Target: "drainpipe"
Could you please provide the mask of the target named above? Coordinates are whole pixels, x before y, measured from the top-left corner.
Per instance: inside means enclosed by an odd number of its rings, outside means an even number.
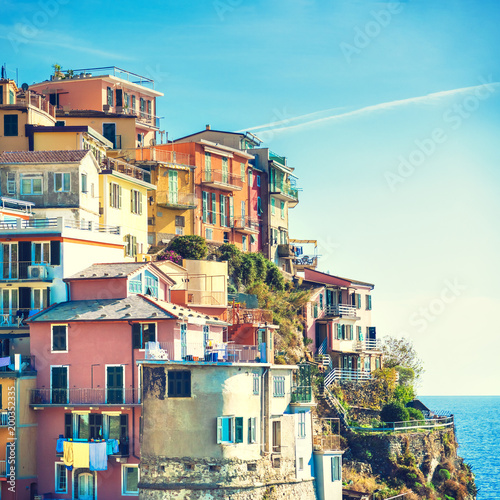
[[[266,443],[267,445],[266,436],[266,430],[265,421],[266,417],[265,412],[265,402],[266,400],[264,396],[264,386],[265,388],[264,382],[267,374],[269,370],[267,367],[261,377],[261,454],[266,454]]]
[[[136,459],[140,461],[140,457],[136,455],[135,448],[135,405],[132,408],[132,454]],[[134,358],[133,335],[133,330],[131,327],[131,348],[132,370],[132,388],[135,389],[135,362]],[[129,321],[129,324],[132,325],[131,321]]]

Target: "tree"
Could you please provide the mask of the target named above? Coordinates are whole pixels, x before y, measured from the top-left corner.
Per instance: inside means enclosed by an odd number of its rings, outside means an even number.
[[[178,236],[170,242],[168,249],[173,251],[182,256],[184,259],[201,260],[205,258],[208,252],[208,248],[205,239],[200,236],[192,235],[187,235],[183,236]]]
[[[383,406],[381,412],[380,417],[383,422],[396,422],[407,421],[409,418],[409,413],[407,409],[401,402],[397,401],[393,401]]]
[[[389,368],[402,367],[413,370],[414,376],[416,380],[424,373],[423,363],[421,359],[419,358],[411,340],[406,338],[397,338],[389,336],[383,338],[382,349],[384,356],[384,365]]]

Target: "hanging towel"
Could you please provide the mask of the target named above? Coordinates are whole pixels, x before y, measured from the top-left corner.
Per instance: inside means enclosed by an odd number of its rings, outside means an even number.
[[[0,367],[10,366],[8,365],[11,363],[11,359],[10,356],[6,356],[8,357],[1,357],[0,360]]]
[[[106,443],[106,454],[108,455],[112,455],[113,453],[113,441],[112,439],[108,439]]]
[[[73,442],[73,464],[75,468],[89,468],[89,442]]]
[[[72,470],[74,461],[73,458],[73,442],[64,441],[63,446],[63,462],[67,468],[68,470]]]
[[[58,438],[57,440],[56,449],[56,453],[63,453],[64,451],[64,445],[63,447],[64,442],[64,438]]]
[[[89,469],[92,471],[102,471],[107,470],[107,443],[103,441],[104,442],[92,443],[89,444]]]
[[[119,452],[119,444],[120,444],[119,440],[112,440],[114,441],[113,446],[113,453],[115,453],[115,454]]]

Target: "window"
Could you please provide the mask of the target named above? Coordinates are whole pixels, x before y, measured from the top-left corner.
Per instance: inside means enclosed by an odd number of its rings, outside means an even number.
[[[285,219],[285,202],[283,201],[281,201],[281,206],[280,204],[281,212],[281,218],[284,219]]]
[[[68,352],[68,348],[67,325],[52,325],[52,338],[51,345],[52,345],[51,352]]]
[[[44,242],[42,243],[33,243],[32,252],[32,259],[35,264],[48,263],[50,262],[50,242]]]
[[[244,163],[240,163],[240,169],[241,179],[243,183],[245,180],[245,165]]]
[[[16,173],[10,172],[7,175],[7,193],[10,194],[16,194]]]
[[[111,87],[107,87],[107,102],[108,106],[112,107],[113,105],[113,90]]]
[[[103,437],[103,415],[99,413],[80,412],[82,413],[65,414],[72,418],[70,423],[68,418],[68,426],[71,423],[70,438],[86,440],[93,439],[99,439]]]
[[[378,358],[375,358],[375,369],[378,370],[380,369],[380,358],[376,357]]]
[[[136,96],[134,95],[132,95],[132,109],[135,110],[136,108]]]
[[[81,189],[82,193],[87,193],[88,191],[87,179],[87,175],[86,173],[82,173],[81,176]]]
[[[357,326],[357,339],[359,342],[363,341],[362,327],[361,326]]]
[[[323,294],[320,294],[319,297],[319,306],[322,311],[324,306],[323,303]]]
[[[144,117],[145,105],[145,100],[142,98],[140,98],[140,105],[141,117]]]
[[[246,209],[246,202],[247,201],[243,200],[241,202],[241,216],[243,220],[242,219],[242,224],[245,225]]]
[[[256,176],[257,180],[257,186],[260,187],[261,185],[261,179],[260,175],[258,175]]]
[[[285,377],[283,376],[274,376],[273,379],[273,396],[276,397],[284,397],[285,395]]]
[[[212,240],[213,238],[213,232],[212,228],[206,228],[205,231],[205,238],[208,240]]]
[[[138,215],[142,215],[142,195],[139,191],[135,190],[131,190],[131,212]]]
[[[255,395],[259,395],[260,391],[260,379],[259,374],[255,373],[253,375],[253,394]]]
[[[145,349],[147,342],[156,342],[156,323],[133,323],[132,327],[133,349]]]
[[[152,112],[152,104],[151,100],[148,100],[147,103],[147,112],[149,116],[149,118],[151,118]]]
[[[281,422],[278,420],[274,420],[272,423],[272,448],[273,452],[278,453],[282,452],[281,451]]]
[[[271,198],[271,214],[274,215],[275,213],[275,199],[273,198]]]
[[[55,126],[60,127],[61,127],[66,125],[66,121],[64,120],[58,120],[55,122]]]
[[[248,419],[248,442],[249,444],[256,443],[256,417],[252,417]]]
[[[57,192],[69,192],[70,190],[70,173],[54,173],[54,191]]]
[[[341,480],[341,462],[340,457],[336,456],[331,458],[331,470],[332,482]]]
[[[68,402],[68,366],[51,366],[51,404],[67,404]]]
[[[301,438],[305,438],[306,436],[306,414],[305,412],[302,412],[298,413],[298,437]]]
[[[243,417],[217,417],[217,444],[228,443],[243,443]]]
[[[135,257],[137,254],[137,238],[134,236],[129,234],[125,236],[125,252],[126,256]]]
[[[171,204],[178,204],[178,172],[174,170],[168,170],[168,198]]]
[[[205,191],[202,191],[202,217],[203,223],[207,223],[208,221],[208,195],[209,193]]]
[[[248,250],[247,245],[247,236],[243,235],[242,238],[242,249],[243,251],[247,251]]]
[[[110,366],[106,366],[106,404],[124,404],[124,366],[120,365],[112,365]]]
[[[63,494],[67,493],[67,471],[66,466],[62,463],[55,463],[55,492],[58,493],[63,493]]]
[[[168,372],[168,397],[191,397],[191,372],[188,370],[172,370]]]
[[[139,495],[138,483],[139,485],[139,470],[138,465],[130,465],[122,465],[122,495]]]
[[[43,179],[42,174],[21,174],[21,195],[41,195],[43,192]]]
[[[262,203],[262,201],[260,195],[257,199],[257,211],[258,215],[262,215],[263,214]]]
[[[222,183],[224,183],[228,184],[229,182],[229,175],[228,158],[224,157],[222,159]]]
[[[372,307],[371,295],[366,295],[366,309],[371,311]]]
[[[211,181],[211,154],[207,152],[205,154],[205,180],[207,181]]]
[[[361,294],[356,294],[356,304],[358,309],[362,309],[361,308],[362,297]]]
[[[18,136],[18,116],[17,114],[15,115],[4,115],[4,136],[8,137],[9,136]]]
[[[122,203],[122,187],[116,183],[111,182],[113,183],[110,183],[110,206],[114,208],[121,209]]]
[[[225,243],[229,243],[230,241],[230,233],[228,232],[224,232],[223,235],[223,242]]]

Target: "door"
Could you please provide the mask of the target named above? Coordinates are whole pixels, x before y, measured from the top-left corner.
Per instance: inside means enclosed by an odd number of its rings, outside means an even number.
[[[51,402],[54,404],[68,404],[68,368],[64,366],[60,367],[51,367]]]
[[[107,404],[122,404],[124,401],[124,392],[123,385],[124,381],[123,370],[123,366],[107,366]]]
[[[187,354],[187,334],[186,329],[187,331],[187,325],[185,324],[181,324],[181,358],[184,360]]]
[[[94,500],[94,485],[93,478],[92,474],[88,473],[78,475],[78,500]]]
[[[17,318],[16,314],[18,310],[18,289],[13,289],[3,288],[2,293],[1,326],[7,326],[17,324]]]
[[[172,170],[168,170],[168,187],[169,197],[170,203],[175,204],[179,203],[178,202],[178,175],[177,171]]]
[[[3,259],[2,270],[2,279],[18,279],[18,243],[4,243],[2,255]]]
[[[114,123],[103,123],[103,136],[111,142],[113,143],[113,149],[116,149],[116,124]]]
[[[281,451],[281,422],[276,420],[272,422],[272,434],[273,452],[276,453],[280,453]]]

